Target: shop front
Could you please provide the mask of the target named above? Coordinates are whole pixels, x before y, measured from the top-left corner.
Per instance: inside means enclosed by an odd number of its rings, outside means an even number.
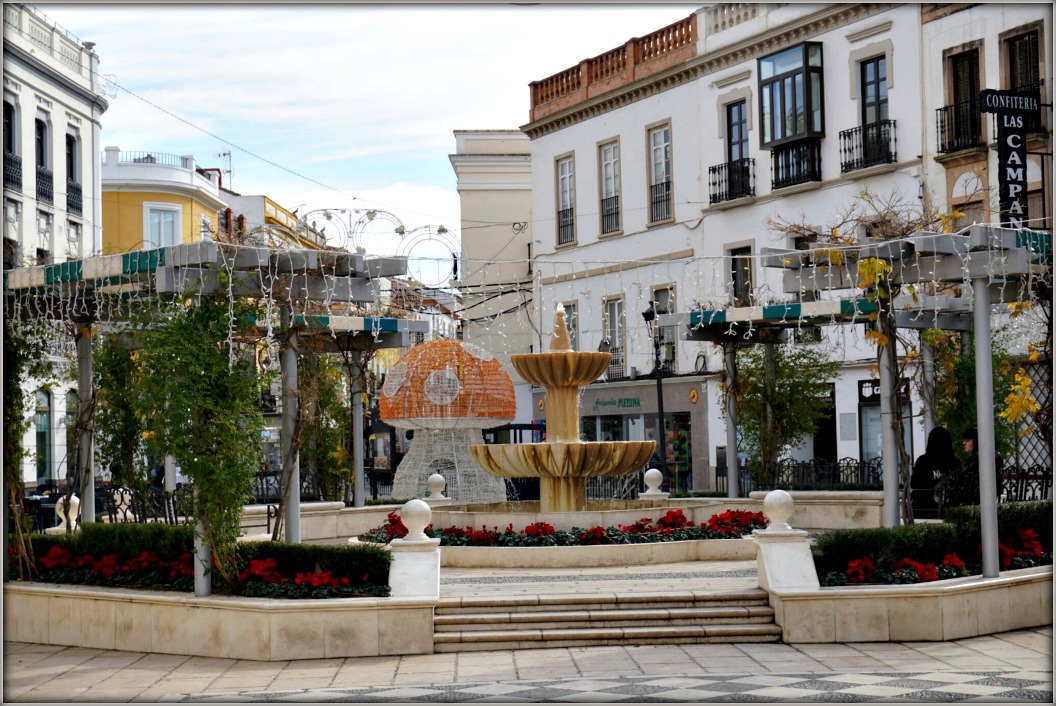
[[[662,490],[675,491],[704,490],[708,488],[707,439],[707,398],[702,392],[702,377],[671,378],[663,380],[664,442],[668,471]],[[585,441],[635,441],[660,439],[657,424],[657,392],[655,379],[595,384],[582,389],[580,400],[580,438]],[[533,391],[533,403],[539,420],[546,419],[545,390]],[[649,467],[659,468],[659,457],[655,456],[642,471]]]

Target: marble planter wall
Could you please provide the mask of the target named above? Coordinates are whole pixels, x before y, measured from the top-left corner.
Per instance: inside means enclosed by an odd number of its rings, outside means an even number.
[[[628,566],[706,560],[726,561],[735,560],[754,560],[756,551],[752,538],[742,539],[700,540],[644,544],[559,547],[441,547],[441,566],[450,567],[511,568],[554,568]]]
[[[422,654],[433,653],[433,599],[408,598],[292,600],[219,596],[201,598],[169,592],[11,582],[3,586],[4,634],[5,640],[103,649],[269,661],[334,657]]]
[[[775,621],[783,629],[783,642],[790,643],[921,641],[942,641],[1051,624],[1053,607],[1052,565],[1002,572],[998,578],[971,577],[919,584],[883,586],[828,587],[812,590],[770,590],[770,604],[776,611]]]

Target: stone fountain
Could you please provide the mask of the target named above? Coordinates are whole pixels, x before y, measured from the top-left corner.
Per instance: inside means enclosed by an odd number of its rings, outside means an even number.
[[[597,379],[608,367],[611,355],[606,352],[580,352],[572,350],[564,312],[559,309],[556,316],[554,333],[549,352],[513,355],[511,359],[513,366],[524,379],[546,389],[546,443],[473,445],[470,450],[478,463],[489,473],[499,477],[540,477],[540,512],[582,512],[587,508],[585,478],[593,476],[620,476],[635,473],[648,461],[656,446],[656,441],[586,442],[580,440],[579,388]]]

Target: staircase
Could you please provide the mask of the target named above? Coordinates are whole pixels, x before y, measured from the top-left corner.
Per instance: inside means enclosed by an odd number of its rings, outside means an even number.
[[[457,652],[517,649],[615,645],[758,642],[779,642],[782,629],[774,623],[774,611],[768,604],[768,594],[761,588],[713,593],[668,592],[583,595],[579,594],[500,597],[473,596],[441,598],[434,612],[434,648],[436,652]]]

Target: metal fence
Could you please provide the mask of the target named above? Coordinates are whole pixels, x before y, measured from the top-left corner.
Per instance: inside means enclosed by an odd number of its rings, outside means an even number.
[[[865,461],[849,458],[833,461],[825,459],[814,459],[799,461],[788,459],[778,461],[775,476],[769,483],[753,477],[746,469],[739,469],[738,487],[741,497],[755,490],[791,489],[798,490],[874,490],[882,487],[882,459],[878,457]],[[727,471],[726,466],[718,466],[716,476],[716,491],[728,492]]]

